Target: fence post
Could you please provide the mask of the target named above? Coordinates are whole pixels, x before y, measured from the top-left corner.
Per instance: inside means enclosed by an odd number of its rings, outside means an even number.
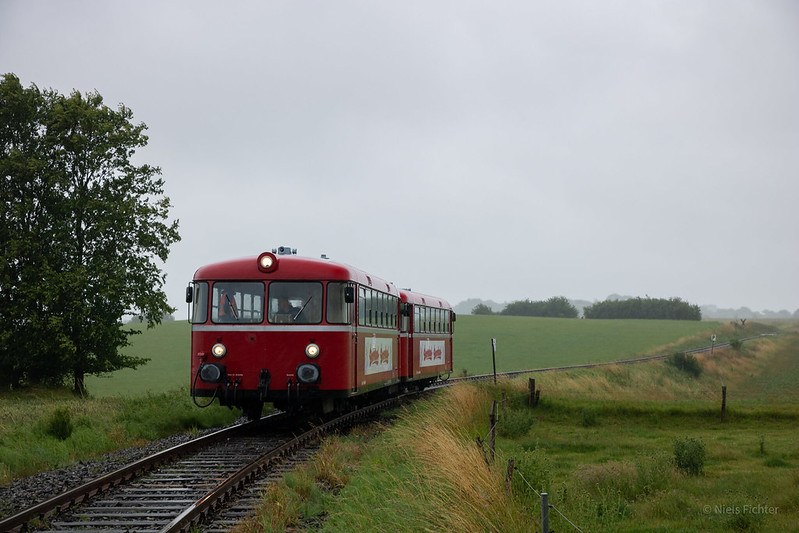
[[[529,393],[528,402],[528,406],[535,407],[535,378],[528,378],[528,395]]]
[[[541,505],[542,533],[549,533],[549,516],[548,511],[549,507],[548,500],[548,493],[544,492],[545,493],[541,493]]]
[[[497,384],[496,361],[496,338],[492,338],[491,340],[492,348],[492,356],[493,368],[494,382],[495,386]]]
[[[509,459],[508,464],[506,478],[506,491],[509,492],[511,491],[513,473],[514,469],[515,459]]]
[[[723,422],[725,421],[726,411],[726,398],[727,388],[726,386],[722,386],[722,395],[721,416],[721,421]]]
[[[490,459],[491,463],[495,462],[494,461],[495,437],[495,428],[497,416],[497,401],[493,400],[492,408],[489,421],[490,425],[489,437]]]

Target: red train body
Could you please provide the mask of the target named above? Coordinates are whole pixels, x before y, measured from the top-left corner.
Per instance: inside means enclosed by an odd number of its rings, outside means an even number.
[[[409,388],[419,388],[452,371],[452,333],[455,316],[446,300],[396,288],[393,284],[349,266],[325,260],[299,257],[282,248],[258,257],[218,263],[199,268],[187,290],[187,301],[191,303],[191,391],[196,403],[202,397],[207,406],[217,397],[221,404],[242,408],[249,418],[259,417],[265,401],[285,410],[300,408],[329,412],[377,395],[390,395]]]

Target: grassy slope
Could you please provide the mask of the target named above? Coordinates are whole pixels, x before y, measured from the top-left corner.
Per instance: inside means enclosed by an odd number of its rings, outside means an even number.
[[[451,389],[401,415],[397,425],[374,439],[349,438],[347,448],[356,448],[355,459],[345,456],[333,459],[324,454],[304,484],[295,481],[271,492],[271,502],[301,500],[331,476],[319,476],[321,466],[357,460],[357,471],[347,465],[343,470],[348,482],[339,495],[317,496],[315,506],[300,506],[293,517],[266,514],[259,525],[244,526],[241,531],[280,531],[298,517],[327,512],[323,531],[415,531],[420,530],[499,531],[539,531],[540,502],[518,473],[537,490],[550,492],[550,502],[585,531],[795,531],[799,518],[799,450],[795,430],[799,417],[799,334],[748,342],[742,351],[727,349],[698,356],[704,372],[695,379],[661,361],[629,366],[544,373],[536,376],[545,391],[541,405],[532,410],[524,404],[525,380],[506,381],[498,386],[468,384]],[[500,414],[497,463],[489,468],[474,443],[474,436],[485,437],[491,401],[505,393],[509,401]],[[699,476],[686,475],[673,464],[675,439],[699,439],[707,450],[703,471]],[[505,460],[515,458],[518,470],[511,493],[504,492]],[[724,423],[719,420],[720,384],[728,385],[728,417]],[[553,511],[550,526],[559,532],[572,529]]]

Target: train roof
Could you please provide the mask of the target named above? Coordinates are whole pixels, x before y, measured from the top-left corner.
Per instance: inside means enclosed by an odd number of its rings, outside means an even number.
[[[345,264],[323,259],[310,258],[294,255],[274,255],[274,267],[267,272],[259,268],[259,256],[232,260],[209,264],[198,269],[194,275],[194,281],[209,280],[234,280],[238,281],[249,280],[326,280],[353,281],[372,288],[399,296],[399,289],[392,283]]]
[[[400,295],[401,301],[404,302],[416,305],[423,305],[431,307],[436,307],[444,309],[451,309],[450,304],[445,300],[438,297],[428,295],[415,292],[408,289],[400,289]]]

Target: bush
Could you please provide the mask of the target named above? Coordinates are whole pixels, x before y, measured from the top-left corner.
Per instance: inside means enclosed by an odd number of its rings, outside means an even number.
[[[530,493],[525,487],[529,483],[536,491],[545,492],[553,489],[553,462],[546,454],[544,450],[540,448],[536,448],[526,450],[517,456],[516,465],[516,469],[520,476],[514,476],[513,483],[519,487],[513,492],[521,492]]]
[[[729,343],[730,347],[737,351],[740,351],[743,342],[738,339],[731,339]]]
[[[46,433],[60,440],[65,440],[71,436],[74,428],[69,410],[65,407],[60,407],[53,411],[47,421],[45,429]]]
[[[504,437],[514,439],[521,437],[527,434],[535,421],[535,416],[529,409],[512,409],[508,410],[504,418],[500,418],[497,428],[498,434]]]
[[[671,355],[667,360],[668,363],[682,371],[683,371],[695,377],[699,377],[702,372],[702,368],[698,360],[693,355],[680,352],[678,352]]]
[[[700,475],[702,472],[706,455],[705,447],[701,440],[690,438],[679,439],[679,438],[674,440],[674,448],[675,466],[690,475]]]

